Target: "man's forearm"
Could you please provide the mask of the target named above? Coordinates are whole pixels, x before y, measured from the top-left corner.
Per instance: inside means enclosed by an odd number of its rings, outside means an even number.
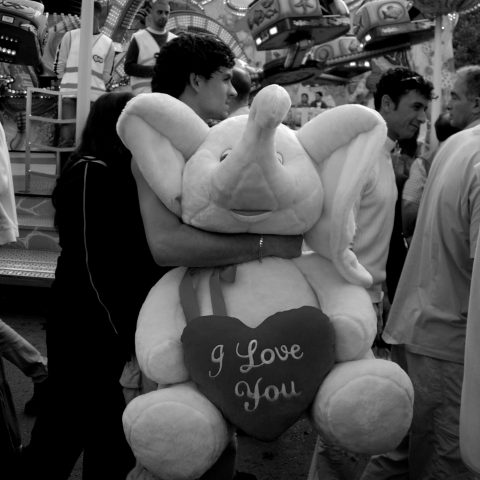
[[[155,242],[150,242],[150,247],[155,260],[159,265],[165,266],[211,267],[242,263],[254,260],[260,260],[269,256],[277,256],[287,258],[292,258],[300,255],[302,241],[300,236],[281,236],[253,234],[223,234],[206,232],[183,224],[175,233],[163,236]]]
[[[210,267],[241,263],[270,256],[276,256],[284,258],[293,258],[301,255],[302,235],[286,236],[247,234],[228,234],[207,232],[185,224],[161,202],[149,186],[137,166],[133,164],[132,170],[137,183],[140,207],[147,240],[153,257],[156,263],[161,266]]]

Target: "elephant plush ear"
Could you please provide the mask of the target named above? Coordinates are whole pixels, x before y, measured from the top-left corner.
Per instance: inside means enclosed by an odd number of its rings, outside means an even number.
[[[117,124],[117,131],[122,141],[131,152],[134,160],[149,186],[166,206],[177,215],[181,214],[179,201],[182,191],[182,176],[185,163],[204,141],[209,130],[208,125],[189,107],[179,100],[166,94],[153,93],[139,95],[129,102],[122,113]]]
[[[383,151],[387,136],[387,128],[384,120],[376,111],[360,105],[344,105],[322,113],[303,126],[297,133],[300,142],[315,163],[325,192],[323,212],[318,222],[304,237],[312,249],[332,260],[340,274],[348,281],[368,288],[372,283],[372,276],[358,261],[351,247],[355,234],[355,222],[354,207],[361,197],[361,193],[367,182],[371,170],[377,162],[384,160]]]

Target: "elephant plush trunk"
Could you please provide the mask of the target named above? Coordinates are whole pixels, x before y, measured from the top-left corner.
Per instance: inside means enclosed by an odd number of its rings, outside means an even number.
[[[289,195],[293,190],[291,177],[282,165],[282,159],[276,151],[275,136],[277,128],[286,115],[290,106],[290,100],[286,92],[274,84],[262,91],[255,99],[252,105],[246,128],[242,136],[232,149],[221,162],[215,174],[213,181],[218,200],[231,208],[240,210],[271,211],[277,209],[279,199]]]

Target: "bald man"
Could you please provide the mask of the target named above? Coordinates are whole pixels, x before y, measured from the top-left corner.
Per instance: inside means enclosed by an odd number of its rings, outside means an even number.
[[[232,85],[236,91],[237,95],[229,100],[230,110],[229,117],[241,115],[249,113],[249,102],[251,86],[251,79],[249,73],[241,67],[234,67],[231,81]]]
[[[166,30],[166,26],[170,15],[170,5],[168,0],[157,0],[152,6],[147,19],[147,28],[139,30],[133,34],[125,59],[124,69],[126,74],[130,76],[130,83],[132,88],[132,92],[136,95],[140,93],[151,93],[151,83],[155,61],[155,56],[160,50],[162,46],[176,36],[176,35]]]

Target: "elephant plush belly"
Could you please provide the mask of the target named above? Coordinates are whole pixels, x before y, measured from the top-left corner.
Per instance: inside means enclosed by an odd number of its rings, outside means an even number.
[[[221,286],[227,310],[227,314],[232,317],[239,318],[246,325],[252,328],[256,327],[272,314],[305,306],[319,307],[317,298],[301,271],[292,261],[276,258],[266,258],[261,262],[255,261],[237,265],[235,278],[234,282],[222,281]],[[209,282],[211,271],[207,269],[199,274],[197,288],[201,314],[208,315],[213,313],[211,303]]]

